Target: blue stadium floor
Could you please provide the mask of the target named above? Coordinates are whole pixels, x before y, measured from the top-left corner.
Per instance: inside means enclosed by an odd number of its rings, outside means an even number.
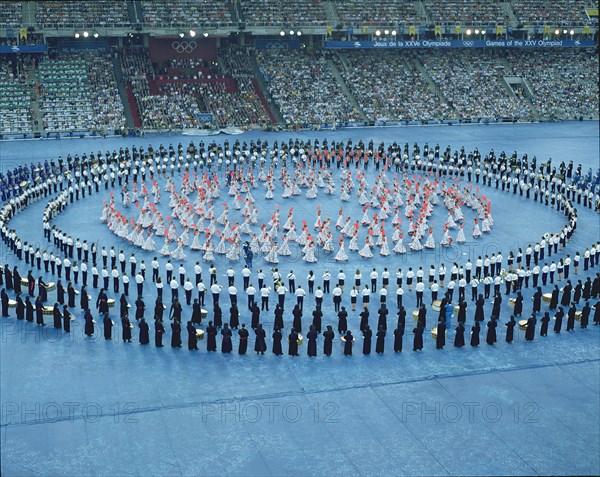
[[[600,328],[593,327],[539,337],[539,319],[534,342],[525,342],[522,330],[512,345],[507,344],[500,325],[497,345],[486,346],[484,331],[480,347],[453,348],[453,331],[442,351],[426,331],[423,352],[413,353],[410,312],[415,306],[414,294],[405,293],[404,303],[409,313],[403,353],[393,354],[394,296],[384,355],[363,356],[358,338],[352,357],[344,357],[337,336],[332,357],[322,356],[322,338],[318,343],[319,357],[308,359],[304,343],[297,358],[270,354],[272,314],[260,314],[268,336],[266,356],[255,356],[252,333],[247,356],[237,356],[237,336],[233,336],[234,354],[207,353],[204,341],[197,352],[169,347],[170,329],[162,350],[151,346],[139,346],[135,327],[133,344],[122,343],[119,324],[113,329],[113,341],[104,341],[99,318],[94,338],[85,338],[80,311],[69,336],[49,325],[44,329],[10,318],[1,320],[0,372],[2,419],[0,423],[1,475],[35,475],[279,475],[600,475]],[[598,122],[560,124],[432,127],[301,133],[247,133],[228,140],[287,140],[294,137],[359,141],[416,143],[479,150],[535,155],[540,162],[551,156],[558,166],[560,159],[599,168]],[[524,198],[485,188],[485,195],[491,199],[495,226],[486,241],[473,242],[439,253],[410,253],[385,260],[378,255],[368,262],[355,258],[343,266],[348,274],[359,266],[365,275],[371,267],[408,268],[454,261],[502,249],[505,260],[510,250],[538,240],[545,231],[561,229],[565,217]],[[177,135],[157,137],[0,142],[0,160],[3,171],[19,163],[134,145],[184,144],[201,139]],[[124,246],[127,258],[132,247],[117,239],[99,219],[103,201],[94,195],[70,206],[54,223],[76,236],[98,237],[102,244]],[[41,214],[46,201],[38,201],[10,222],[26,240],[42,242]],[[599,216],[580,206],[580,221],[569,251],[582,250],[600,237]],[[284,199],[266,202],[262,188],[253,194],[261,209],[261,222],[270,215],[275,202],[280,204],[283,218],[292,204]],[[308,264],[280,257],[279,269],[285,273],[292,267],[304,287]],[[314,220],[316,204],[303,199],[293,203],[296,219]],[[340,266],[324,256],[312,268],[318,277],[327,268],[335,275]],[[326,198],[318,201],[335,222],[340,202]],[[325,299],[323,324],[337,325],[331,300]],[[144,297],[148,308],[152,308],[155,296],[152,283],[146,283]],[[15,258],[5,249],[1,250],[0,261],[15,264]],[[350,314],[349,326],[358,336],[358,314]],[[500,322],[506,322],[511,312],[504,298]],[[525,316],[531,309],[531,287],[525,294]],[[305,327],[313,304],[307,296],[304,323]],[[136,256],[150,262],[152,255],[136,249]],[[254,269],[271,267],[257,256]],[[371,326],[376,322],[376,305],[371,303]],[[220,274],[225,272],[226,261],[215,261]],[[444,212],[438,210],[433,220],[443,224]],[[438,314],[428,311],[428,330]],[[474,305],[469,301],[468,327],[472,321]],[[251,321],[243,305],[241,322]],[[226,321],[228,298],[221,297]],[[187,270],[199,257],[191,253]],[[288,296],[286,310],[290,310],[294,300]],[[184,326],[190,310],[184,305]],[[492,304],[486,305],[487,322]],[[168,195],[162,192],[165,209]]]

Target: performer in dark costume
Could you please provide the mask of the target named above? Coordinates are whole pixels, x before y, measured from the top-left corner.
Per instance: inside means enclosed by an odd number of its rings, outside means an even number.
[[[385,346],[385,342],[386,330],[382,327],[384,326],[380,326],[377,332],[376,337],[376,353],[379,354],[383,354],[384,352]]]
[[[556,334],[561,332],[562,325],[562,321],[564,316],[564,309],[560,306],[557,311],[556,315],[555,316],[555,321],[553,330]]]
[[[197,341],[198,341],[197,336],[196,329],[192,321],[190,321],[192,320],[188,321],[186,327],[188,335],[188,350],[198,350]]]
[[[398,353],[402,352],[403,340],[404,331],[404,327],[398,326],[394,331],[394,352]]]
[[[53,310],[54,326],[54,328],[58,329],[62,328],[62,315],[58,306],[58,303],[55,303]]]
[[[282,346],[282,334],[280,328],[275,328],[273,334],[272,333],[273,342],[272,351],[276,356],[280,356],[283,355]]]
[[[464,346],[465,345],[464,334],[465,331],[464,324],[460,322],[456,328],[456,332],[454,342],[454,346],[459,348]]]
[[[549,312],[545,312],[543,316],[540,321],[541,321],[540,337],[541,336],[547,336],[548,328],[548,324],[550,320]]]
[[[67,307],[65,305],[63,308],[63,331],[67,333],[70,333],[70,324],[72,316]]]
[[[216,340],[217,330],[216,326],[213,325],[213,321],[211,320],[208,325],[206,330],[207,340],[207,351],[212,352],[216,352],[217,350]]]
[[[256,337],[255,344],[255,348],[254,348],[256,352],[264,355],[265,352],[267,348],[266,346],[266,342],[265,338],[266,334],[261,324],[258,324],[258,325],[255,331]]]
[[[140,344],[145,345],[149,344],[150,340],[149,335],[149,326],[148,324],[143,317],[141,317],[139,323],[139,340]]]
[[[239,339],[238,354],[243,355],[245,355],[247,351],[248,340],[249,334],[248,330],[246,328],[245,324],[242,324],[242,328],[238,331]]]
[[[413,351],[415,351],[422,350],[423,346],[423,327],[419,326],[416,326],[413,330],[414,337],[413,344]]]
[[[84,330],[85,334],[89,337],[93,336],[94,332],[94,325],[93,318],[89,309],[87,309],[84,314],[85,326]]]
[[[121,321],[122,325],[122,338],[124,342],[126,342],[130,343],[131,341],[132,336],[131,331],[131,324],[127,314],[126,314],[122,317]]]
[[[537,320],[533,314],[528,320],[527,322],[525,336],[525,340],[528,341],[533,341],[535,334],[535,328]]]
[[[344,354],[346,356],[352,356],[352,354],[353,342],[354,338],[350,330],[347,330],[345,335]]]
[[[232,351],[232,332],[227,323],[225,323],[222,330],[221,329],[222,341],[222,348],[221,346],[222,353],[231,353]]]
[[[368,324],[363,332],[363,354],[367,355],[371,353],[371,352],[372,331],[369,325]]]
[[[162,340],[164,332],[165,334],[165,329],[163,324],[161,320],[155,320],[155,346],[159,348],[163,347]]]
[[[496,334],[497,323],[495,319],[491,319],[487,324],[487,329],[486,342],[488,345],[492,345],[496,343],[497,339],[497,332]]]
[[[172,334],[171,337],[171,347],[175,348],[179,348],[182,346],[181,333],[181,325],[179,321],[175,320],[171,323]]]
[[[330,356],[332,353],[334,334],[333,329],[331,325],[327,325],[327,327],[323,334],[324,342],[324,347],[323,351],[326,356]]]
[[[113,324],[112,321],[109,316],[107,312],[104,316],[103,320],[104,332],[104,336],[105,340],[111,340],[112,338],[112,328]]]
[[[480,326],[478,321],[476,321],[474,325],[471,329],[471,333],[470,346],[475,347],[479,346],[480,340]]]
[[[549,309],[551,310],[555,310],[557,308],[559,299],[559,295],[560,289],[559,291],[558,285],[555,285],[551,295],[551,300],[549,305]]]
[[[299,356],[298,351],[298,333],[292,328],[290,333],[288,336],[288,343],[289,341],[288,350],[288,355],[293,356]]]
[[[310,329],[306,336],[308,341],[307,352],[308,357],[317,357],[317,339],[318,335],[317,331],[314,326],[311,325]]]
[[[505,323],[506,329],[507,327],[506,336],[506,342],[511,344],[514,338],[514,330],[515,326],[517,323],[515,319],[514,315],[511,315],[510,320],[509,322]]]

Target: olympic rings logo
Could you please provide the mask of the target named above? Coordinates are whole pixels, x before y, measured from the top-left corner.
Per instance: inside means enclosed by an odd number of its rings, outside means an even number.
[[[266,45],[266,49],[289,49],[289,45],[287,43],[283,42],[277,42],[273,43],[267,43]]]
[[[471,47],[474,46],[474,42],[472,41],[463,41],[463,46],[467,47]]]
[[[194,41],[173,41],[171,46],[176,52],[181,53],[190,53],[196,49],[198,44]]]

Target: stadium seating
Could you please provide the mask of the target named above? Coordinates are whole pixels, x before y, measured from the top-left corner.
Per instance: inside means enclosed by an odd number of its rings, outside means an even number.
[[[0,61],[0,133],[5,134],[9,133],[28,134],[32,132],[31,119],[31,105],[26,70],[20,68],[21,71],[15,75],[11,64],[7,61]]]
[[[167,2],[150,0],[142,0],[142,6],[143,20],[146,25],[153,26],[185,26],[196,27],[200,25],[214,26],[217,25],[226,25],[230,24],[232,20],[230,11],[225,0],[172,0]]]
[[[310,55],[301,50],[293,50],[282,52],[275,50],[263,50],[259,52],[258,59],[262,73],[268,83],[268,89],[271,96],[277,104],[286,124],[294,125],[329,124],[336,122],[353,122],[360,121],[361,115],[346,97],[326,61],[324,54],[316,54]]]
[[[531,108],[525,99],[513,95],[501,84],[501,78],[506,72],[503,64],[493,53],[486,51],[479,51],[475,62],[471,51],[460,50],[458,51],[432,51],[419,57],[428,74],[436,83],[445,99],[456,112],[460,118],[480,118],[484,119],[503,118],[532,118]]]
[[[234,125],[239,126],[264,125],[272,122],[257,92],[251,60],[249,54],[255,54],[254,50],[245,51],[240,48],[231,47],[220,49],[219,54],[224,72],[236,81],[237,91],[228,92],[221,88],[214,88],[209,96],[205,98],[205,103],[209,111],[217,116],[221,125]]]
[[[506,57],[511,63],[514,73],[525,78],[532,89],[534,94],[533,103],[540,116],[556,119],[573,119],[581,116],[587,119],[598,116],[599,97],[598,92],[598,73],[599,63],[597,53],[593,51],[586,51],[576,52],[563,50],[554,52],[538,51],[514,52]]]
[[[507,24],[508,20],[507,16],[502,7],[503,2],[497,1],[473,0],[447,0],[443,1],[433,0],[423,0],[423,4],[431,22],[439,24],[478,25],[486,26],[490,24]]]
[[[320,0],[243,0],[241,5],[245,21],[249,25],[283,26],[288,25],[292,26],[323,25],[326,23],[326,15]]]
[[[379,121],[407,121],[419,118],[423,120],[444,119],[454,118],[454,113],[447,103],[439,98],[429,87],[426,81],[409,61],[411,54],[397,51],[382,51],[375,55],[365,51],[348,51],[336,56],[336,64],[350,90],[361,108],[366,113],[370,120]]]
[[[39,26],[47,28],[82,27],[107,26],[124,26],[130,24],[126,1],[124,0],[97,0],[92,2],[88,1],[76,1],[60,2],[56,1],[48,2],[37,2],[36,20]]]
[[[422,22],[423,19],[419,17],[415,1],[384,0],[376,1],[352,0],[336,0],[335,6],[338,16],[341,22],[346,25],[393,25],[405,23],[409,23],[414,24]]]
[[[12,28],[19,27],[22,22],[22,2],[2,2],[0,10],[0,28]]]
[[[48,132],[61,131],[74,131],[115,130],[124,126],[123,107],[119,97],[110,59],[107,55],[90,52],[74,55],[64,55],[60,60],[44,60],[38,68],[41,85],[42,110],[45,128]]]
[[[142,121],[145,128],[162,130],[186,128],[196,128],[200,126],[197,115],[200,110],[198,102],[199,90],[195,84],[189,83],[184,83],[172,84],[166,83],[161,86],[161,95],[151,95],[141,98],[142,114]]]
[[[561,26],[573,26],[591,24],[585,12],[585,7],[598,8],[597,2],[578,0],[549,0],[548,8],[551,10],[551,17],[556,25]]]
[[[143,48],[139,48],[125,47],[120,52],[120,62],[122,73],[126,80],[138,76],[153,75],[154,73],[149,53],[147,49]]]

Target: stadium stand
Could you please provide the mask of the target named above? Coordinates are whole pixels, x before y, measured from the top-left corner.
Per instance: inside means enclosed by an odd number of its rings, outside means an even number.
[[[92,2],[84,1],[52,2],[37,2],[36,21],[40,27],[45,28],[86,27],[92,27],[125,26],[130,24],[126,1],[124,0],[97,0]]]
[[[226,1],[222,0],[172,0],[168,2],[162,2],[150,0],[142,0],[142,11],[144,23],[150,26],[191,26],[195,27],[199,25],[213,26],[216,25],[229,25],[232,21],[231,15]]]
[[[115,130],[124,127],[123,106],[119,97],[109,56],[92,52],[78,54],[64,55],[59,59],[44,59],[38,68],[40,81],[40,95],[46,132],[65,131],[80,131]]]
[[[549,0],[548,7],[551,12],[551,18],[553,18],[556,25],[561,26],[572,26],[590,24],[590,22],[585,12],[585,8],[588,7],[598,8],[598,4],[587,1],[579,0]]]
[[[540,116],[555,119],[574,119],[581,116],[586,119],[598,116],[599,97],[598,92],[598,73],[599,63],[597,53],[593,51],[585,51],[577,52],[563,50],[550,52],[535,51],[515,52],[507,56],[512,68],[513,73],[525,78],[533,91],[534,95],[533,103]]]
[[[12,28],[19,27],[22,22],[22,2],[2,2],[0,10],[0,28]]]
[[[412,64],[408,62],[410,54],[396,51],[383,51],[376,55],[363,51],[351,51],[341,53],[334,57],[337,66],[350,90],[361,108],[372,121],[406,121],[418,118],[423,120],[444,119],[454,118],[454,113],[447,103],[436,95],[429,87],[427,83]],[[377,74],[366,73],[371,71]]]
[[[354,26],[354,40],[373,39],[374,28],[363,35],[361,27],[399,27],[401,38],[408,39],[406,25],[419,26],[419,39],[432,38],[434,25],[446,25],[445,32],[455,32],[451,25],[489,28],[488,39],[495,39],[493,25],[504,25],[507,38],[526,40],[591,40],[598,35],[586,10],[596,6],[589,0],[450,0],[443,2],[432,0],[175,0],[171,2],[115,0],[49,2],[2,2],[0,10],[0,47],[16,57],[0,62],[0,116],[3,132],[68,131],[118,130],[125,125],[124,110],[129,107],[134,127],[169,129],[199,126],[198,114],[212,113],[214,126],[263,127],[277,122],[273,113],[287,126],[315,127],[335,123],[490,119],[553,120],[598,117],[598,63],[596,50],[558,48],[554,45],[543,45],[545,49],[510,51],[501,48],[429,50],[329,50],[320,48],[325,24],[334,28],[326,38],[347,39],[347,27]],[[217,53],[218,63],[201,59],[173,59],[153,66],[143,35],[188,37],[187,26],[203,33],[202,26],[207,25],[206,35],[214,37],[210,27],[224,33],[212,48],[210,59]],[[136,30],[122,33],[124,42],[138,47],[118,48],[125,93],[120,96],[111,56],[107,53],[66,54],[60,51],[63,32],[56,31],[66,27],[70,41],[83,27],[99,33],[111,49],[117,46],[116,40],[101,27],[128,26],[135,16]],[[320,36],[310,37],[315,30],[302,29],[303,37],[293,37],[303,47],[297,50],[255,50],[253,41],[266,25],[277,28],[271,46],[289,45],[288,29],[317,26]],[[40,54],[40,64],[34,68],[16,47],[38,44],[46,40],[51,59]],[[19,38],[20,27],[30,26],[26,38]],[[284,28],[285,38],[278,37],[278,28]],[[525,25],[530,31],[518,30],[518,25]],[[256,77],[257,63],[261,73]]]
[[[327,19],[320,0],[245,0],[241,2],[243,14],[247,24],[252,25],[282,26],[289,25],[294,26],[321,25],[325,24]]]
[[[460,118],[480,118],[484,119],[505,118],[527,118],[532,116],[531,108],[524,98],[512,95],[502,86],[500,79],[506,72],[503,63],[499,61],[493,53],[481,50],[477,54],[477,60],[473,62],[473,52],[461,50],[459,51],[432,51],[419,57],[428,74],[436,83],[445,99],[456,112]]]
[[[157,129],[161,130],[185,128],[196,128],[200,126],[197,115],[200,110],[198,102],[199,90],[195,84],[190,83],[176,84],[164,83],[160,88],[160,94],[156,95],[149,95],[141,98],[143,126],[147,129]]]
[[[14,65],[7,59],[0,60],[0,133],[5,134],[9,133],[28,134],[32,132],[31,98],[29,92],[28,75],[27,71],[31,60],[27,56],[24,61]]]
[[[346,0],[337,0],[335,3],[337,14],[341,22],[346,25],[392,25],[404,23],[417,23],[422,21],[417,11],[416,2],[410,1],[385,0],[377,1]]]
[[[230,92],[227,96],[219,95],[223,90],[213,92],[209,98],[205,98],[205,102],[210,112],[217,115],[220,124],[241,126],[260,125],[265,125],[273,122],[271,117],[259,95],[259,87],[255,79],[250,55],[256,53],[252,50],[246,51],[240,48],[229,47],[219,50],[219,57],[224,72],[236,81],[237,91]]]
[[[509,19],[501,7],[503,2],[495,1],[473,0],[448,0],[441,2],[437,0],[423,0],[423,4],[429,16],[430,21],[436,24],[480,25],[501,24],[507,24]]]
[[[336,122],[355,122],[361,119],[360,113],[350,102],[346,97],[326,61],[325,55],[318,53],[310,55],[301,50],[293,50],[282,52],[274,50],[261,50],[258,55],[258,59],[262,74],[267,81],[269,92],[278,106],[286,124],[298,124],[302,125],[319,124],[330,124]]]

